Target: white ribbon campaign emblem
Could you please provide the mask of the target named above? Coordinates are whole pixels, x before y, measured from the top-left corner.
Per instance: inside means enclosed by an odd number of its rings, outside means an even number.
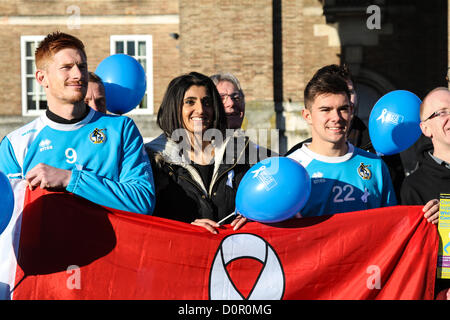
[[[226,184],[228,186],[231,188],[233,188],[233,182],[234,174],[234,170],[232,170],[228,172],[228,176]]]
[[[283,297],[285,286],[285,278],[281,263],[274,250],[267,241],[257,235],[249,234],[235,234],[225,237],[222,241],[216,254],[211,269],[209,291],[210,300],[279,300]],[[247,298],[244,297],[236,288],[231,279],[226,269],[227,263],[240,258],[255,258],[263,264],[261,271],[256,281]]]
[[[381,114],[376,120],[381,120],[382,124],[386,123],[385,122],[394,124],[395,125],[396,125],[403,122],[404,118],[402,115],[391,112],[384,108]]]
[[[254,179],[257,178],[267,191],[269,191],[278,184],[277,183],[277,182],[272,175],[268,174],[266,170],[266,166],[262,166],[258,169],[250,172],[254,174],[252,178]]]
[[[260,172],[265,170],[266,168],[265,166],[261,166],[260,168],[251,172],[252,173],[254,173],[253,178],[259,177],[257,176],[261,173]]]

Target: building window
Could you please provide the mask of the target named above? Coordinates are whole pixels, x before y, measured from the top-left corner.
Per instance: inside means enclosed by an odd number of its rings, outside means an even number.
[[[152,39],[152,35],[112,35],[110,39],[110,51],[111,55],[120,53],[130,55],[140,62],[144,69],[147,77],[147,86],[145,95],[139,105],[130,112],[130,114],[153,114],[153,70]]]
[[[47,102],[45,92],[42,86],[40,86],[35,78],[36,67],[35,64],[35,50],[41,40],[46,36],[42,36],[21,36],[21,64],[22,98],[22,115],[40,115],[47,107]]]

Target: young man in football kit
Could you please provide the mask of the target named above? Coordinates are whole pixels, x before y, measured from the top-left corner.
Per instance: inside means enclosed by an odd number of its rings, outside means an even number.
[[[40,44],[35,52],[36,72],[36,80],[45,90],[48,107],[46,113],[28,124],[8,134],[0,143],[0,171],[4,172],[12,182],[16,180],[25,180],[29,188],[58,189],[65,190],[98,204],[116,209],[144,214],[152,214],[155,202],[153,177],[148,157],[144,151],[142,138],[134,122],[129,117],[109,115],[91,109],[84,101],[88,83],[88,72],[87,59],[83,43],[78,39],[65,33],[55,32],[47,36]]]
[[[396,199],[388,168],[378,156],[355,147],[347,141],[347,132],[351,123],[352,109],[348,87],[344,79],[337,74],[320,74],[314,76],[306,86],[304,93],[305,108],[301,114],[311,127],[312,141],[287,156],[301,163],[307,170],[311,178],[311,194],[307,203],[299,214],[304,217],[309,216],[316,216],[362,210],[395,205]]]

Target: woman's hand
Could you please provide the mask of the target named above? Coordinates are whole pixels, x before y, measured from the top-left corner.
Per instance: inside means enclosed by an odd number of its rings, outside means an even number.
[[[220,226],[217,222],[209,219],[197,219],[190,224],[194,225],[199,226],[204,228],[214,234],[216,234],[218,233],[216,229],[214,229]]]
[[[246,218],[240,214],[238,214],[236,218],[231,222],[231,226],[233,227],[233,230],[237,230],[241,228],[247,221],[247,218]]]
[[[215,229],[221,226],[220,224],[210,219],[197,219],[190,224],[194,225],[199,226],[204,228],[214,234],[218,234],[217,230]],[[235,218],[231,223],[232,228],[233,226],[233,230],[237,230],[241,228],[247,221],[247,218],[239,214]]]

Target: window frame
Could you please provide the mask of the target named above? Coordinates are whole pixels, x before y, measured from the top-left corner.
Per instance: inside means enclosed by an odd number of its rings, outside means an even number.
[[[46,109],[40,109],[30,110],[28,105],[27,74],[27,61],[32,60],[35,67],[34,52],[33,55],[33,59],[27,59],[26,52],[26,47],[27,43],[32,42],[36,42],[36,45],[45,38],[45,35],[22,35],[20,38],[20,43],[21,65],[21,87],[22,109],[22,116],[38,116],[44,113]],[[36,88],[38,88],[37,92],[33,92],[33,95],[38,96],[40,95],[39,91],[40,85],[34,77],[34,81],[36,81]],[[40,94],[46,94],[44,92]]]
[[[130,41],[134,41],[135,43],[141,41],[145,41],[146,55],[145,54],[146,64],[146,68],[145,72],[147,85],[145,94],[147,95],[147,108],[143,109],[135,108],[126,114],[137,115],[144,115],[153,114],[154,110],[153,80],[153,50],[152,35],[134,34],[127,34],[123,35],[110,35],[110,55],[116,54],[115,49],[115,44],[117,41],[121,41],[125,42]],[[135,45],[135,54],[137,51],[138,47]],[[137,54],[133,57],[139,56]]]

